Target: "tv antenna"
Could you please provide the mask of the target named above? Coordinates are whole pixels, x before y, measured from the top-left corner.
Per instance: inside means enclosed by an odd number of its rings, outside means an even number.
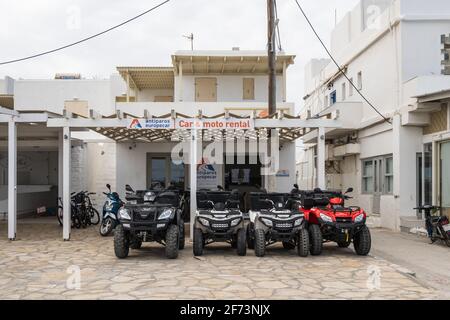
[[[194,48],[194,34],[192,33],[189,35],[183,35],[183,37],[189,40],[190,40],[191,44],[191,49],[193,52]]]

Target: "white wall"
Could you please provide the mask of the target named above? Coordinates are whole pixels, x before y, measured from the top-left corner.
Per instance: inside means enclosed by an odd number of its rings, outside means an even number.
[[[174,97],[174,90],[172,89],[143,89],[143,90],[137,92],[138,99],[136,100],[139,102],[154,102],[156,96],[162,96],[167,97],[169,96]]]
[[[89,107],[102,114],[109,115],[115,112],[113,94],[110,80],[19,80],[15,82],[14,94],[15,98],[15,110],[42,110],[62,114],[64,107],[65,101],[77,98],[80,100],[87,100]]]
[[[248,100],[243,100],[243,78],[255,78],[255,100],[249,100],[247,101],[268,102],[268,80],[267,76],[241,75],[197,75],[195,76],[185,75],[182,77],[183,85],[183,101],[188,102],[195,102],[195,79],[204,77],[209,78],[217,78],[217,102],[235,102],[246,101]],[[277,101],[282,101],[282,76],[277,76]],[[176,101],[180,101],[179,93],[180,79],[177,75],[175,78],[175,91]]]

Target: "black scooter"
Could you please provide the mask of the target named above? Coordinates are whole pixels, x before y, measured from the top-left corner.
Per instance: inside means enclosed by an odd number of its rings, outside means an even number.
[[[442,208],[441,207],[429,205],[425,205],[420,207],[414,208],[415,210],[424,211],[425,213],[425,218],[427,233],[431,241],[431,243],[435,243],[436,241],[440,240],[450,247],[450,225],[448,217],[440,215],[433,215],[438,211]]]

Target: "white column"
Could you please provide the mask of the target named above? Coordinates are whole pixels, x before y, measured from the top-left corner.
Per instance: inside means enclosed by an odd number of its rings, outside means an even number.
[[[70,191],[70,174],[71,146],[70,127],[64,127],[63,130],[63,239],[67,241],[70,240],[71,226],[71,216]]]
[[[16,239],[17,222],[17,126],[13,119],[8,122],[8,237],[11,241]]]
[[[126,81],[127,88],[126,95],[126,101],[127,103],[130,102],[130,77],[129,72],[127,72]]]
[[[317,153],[318,151],[317,160],[317,168],[318,184],[318,188],[325,189],[326,189],[325,165],[325,128],[321,127],[319,128],[318,129],[318,136]]]
[[[195,219],[196,212],[197,208],[197,161],[197,130],[192,128],[191,132],[190,155],[190,237],[193,241],[193,230]]]
[[[63,140],[64,142],[63,135],[63,129],[60,129],[60,131],[58,135],[58,197],[62,199],[63,195]]]
[[[282,92],[282,96],[283,102],[286,102],[287,100],[287,77],[286,70],[287,72],[286,62],[283,62],[283,71],[282,78],[283,76],[282,87],[283,91]]]
[[[181,61],[180,60],[179,67],[179,79],[178,83],[179,87],[179,100],[180,102],[183,101],[184,90],[183,83],[183,65]]]

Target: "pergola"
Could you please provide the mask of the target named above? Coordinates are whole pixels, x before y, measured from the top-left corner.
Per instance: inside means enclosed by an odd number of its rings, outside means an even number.
[[[70,170],[71,130],[90,129],[118,142],[132,141],[137,142],[148,142],[171,141],[173,132],[176,128],[176,123],[180,121],[190,121],[196,124],[188,130],[190,143],[190,164],[198,163],[197,154],[198,132],[217,131],[218,129],[207,129],[201,125],[209,121],[217,120],[225,124],[225,128],[219,129],[226,133],[226,124],[231,121],[244,121],[250,125],[252,133],[247,135],[247,139],[257,139],[268,130],[276,128],[280,141],[293,141],[302,136],[304,128],[318,128],[318,177],[319,187],[325,187],[325,128],[337,128],[341,127],[339,120],[325,119],[309,119],[305,120],[285,114],[281,111],[275,114],[264,117],[257,117],[255,113],[245,117],[229,113],[220,114],[210,117],[203,116],[200,109],[196,115],[184,115],[172,111],[162,116],[152,116],[147,109],[143,118],[130,114],[124,113],[119,110],[113,115],[106,117],[98,114],[91,109],[87,118],[67,112],[61,115],[44,112],[20,112],[0,107],[0,123],[8,123],[8,237],[11,241],[16,239],[17,208],[17,123],[40,123],[52,128],[61,128],[59,143],[60,166],[63,204],[63,208],[70,208]],[[191,216],[194,215],[197,207],[196,201],[197,179],[190,179],[190,194]],[[64,210],[63,225],[63,240],[69,240],[71,231],[70,214],[69,210]],[[151,125],[132,129],[129,124],[134,121]],[[167,126],[151,126],[155,119],[163,121]],[[190,165],[190,177],[196,177],[196,166]]]

